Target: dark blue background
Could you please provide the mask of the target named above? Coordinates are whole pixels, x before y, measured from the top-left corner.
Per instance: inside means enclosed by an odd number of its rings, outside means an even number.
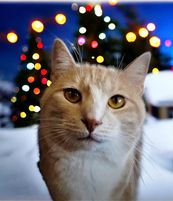
[[[44,22],[45,27],[44,31],[41,35],[46,50],[50,51],[53,42],[56,37],[59,37],[65,40],[65,42],[73,42],[75,32],[79,28],[78,21],[77,12],[71,9],[71,4],[49,3],[0,3],[0,79],[9,80],[13,80],[17,72],[20,60],[20,55],[22,51],[22,48],[26,43],[28,35],[28,31],[32,21],[38,19]],[[147,23],[152,22],[156,24],[156,31],[153,33],[161,38],[162,42],[161,48],[165,53],[171,55],[173,59],[173,45],[169,48],[164,46],[164,40],[168,39],[173,40],[173,3],[142,3],[134,4],[137,10],[139,17]],[[112,7],[104,4],[103,7],[104,15],[108,15],[113,18],[117,20],[123,25],[125,20],[122,15],[117,11],[116,6]],[[14,44],[10,44],[6,39],[6,34],[10,31],[16,31],[19,36],[18,42]],[[54,16],[58,13],[64,13],[67,17],[67,23],[64,25],[59,25],[55,23]]]

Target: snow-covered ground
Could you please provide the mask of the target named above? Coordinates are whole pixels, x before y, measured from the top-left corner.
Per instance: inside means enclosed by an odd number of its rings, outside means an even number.
[[[17,129],[0,129],[0,200],[20,200],[24,201],[39,200],[50,200],[48,192],[39,172],[36,164],[38,160],[37,133],[37,126],[32,126],[32,127]],[[173,201],[173,119],[163,120],[161,121],[148,117],[145,126],[145,144],[143,154],[144,155],[143,159],[142,178],[140,184],[138,200],[141,201]]]

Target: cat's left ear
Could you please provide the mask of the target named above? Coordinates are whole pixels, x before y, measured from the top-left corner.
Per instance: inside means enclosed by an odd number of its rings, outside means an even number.
[[[69,68],[74,67],[75,63],[75,62],[70,52],[64,42],[60,39],[56,39],[54,43],[52,51],[51,66],[51,80],[54,81],[56,80],[57,75],[63,72]]]
[[[126,76],[127,81],[128,80],[136,86],[137,86],[142,94],[143,91],[143,87],[145,78],[148,71],[150,61],[151,57],[151,53],[150,52],[146,52],[144,53],[138,57],[125,68],[124,72]]]

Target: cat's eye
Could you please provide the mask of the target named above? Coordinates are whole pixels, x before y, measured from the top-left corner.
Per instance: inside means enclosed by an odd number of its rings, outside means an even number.
[[[67,88],[65,89],[64,90],[64,96],[69,102],[73,103],[77,103],[81,101],[81,96],[80,92],[76,89],[72,88]]]
[[[116,95],[112,96],[108,101],[108,104],[111,108],[116,109],[122,108],[125,104],[126,102],[124,97],[120,95]]]

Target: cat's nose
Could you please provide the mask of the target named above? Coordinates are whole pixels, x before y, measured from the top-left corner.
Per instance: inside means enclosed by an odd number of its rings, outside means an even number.
[[[81,119],[81,120],[84,124],[89,132],[90,133],[92,133],[95,129],[96,127],[102,124],[102,121],[99,121],[93,118],[94,119],[83,118],[85,119]]]

